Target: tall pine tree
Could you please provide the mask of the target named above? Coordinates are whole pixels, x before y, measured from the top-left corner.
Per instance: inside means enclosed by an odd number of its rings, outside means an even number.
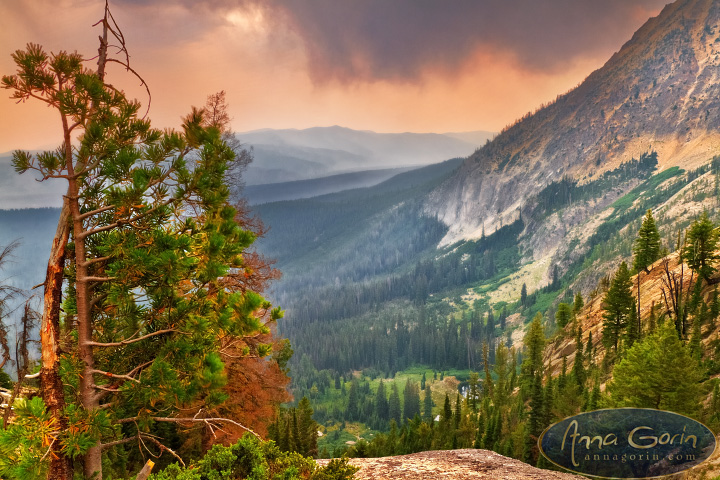
[[[603,306],[605,311],[603,315],[603,342],[608,348],[612,347],[617,354],[619,340],[621,336],[628,324],[634,304],[631,292],[632,284],[629,270],[626,263],[623,261],[617,271],[606,294],[603,299]]]

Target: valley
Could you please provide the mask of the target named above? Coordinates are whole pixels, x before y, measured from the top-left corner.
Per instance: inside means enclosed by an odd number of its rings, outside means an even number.
[[[448,133],[379,133],[336,126],[301,129],[261,129],[232,134],[228,121],[206,122],[200,109],[184,119],[183,134],[152,132],[143,142],[109,129],[109,140],[90,131],[72,155],[98,156],[82,180],[90,183],[74,213],[82,247],[68,243],[64,295],[77,295],[78,276],[97,293],[82,312],[72,297],[59,305],[57,343],[69,348],[82,343],[74,329],[82,313],[94,312],[84,352],[129,352],[137,362],[121,366],[126,375],[92,368],[89,375],[103,379],[92,406],[112,448],[126,441],[109,438],[124,429],[143,439],[145,423],[183,455],[199,458],[215,444],[234,443],[247,431],[276,443],[242,447],[321,458],[391,457],[433,450],[485,449],[545,469],[556,469],[539,450],[538,440],[547,426],[580,412],[627,407],[670,410],[702,422],[715,433],[720,432],[720,3],[709,0],[676,0],[647,22],[604,64],[576,86],[495,133],[482,130]],[[8,154],[0,157],[0,247],[14,245],[13,256],[2,265],[2,284],[39,297],[64,189],[15,172]],[[13,345],[21,336],[22,301],[0,303],[5,335]],[[38,351],[23,352],[18,342],[6,365],[8,388],[26,373],[9,369],[12,363],[38,370]],[[57,152],[17,158],[21,171],[36,159],[47,178],[60,169]],[[228,138],[255,158],[238,177],[229,164]],[[134,404],[105,426],[105,394]],[[62,375],[78,375],[92,364],[62,353]],[[716,457],[686,478],[720,478],[720,459]],[[183,427],[152,424],[174,422],[162,412],[174,409],[184,414]],[[161,387],[141,392],[141,374],[158,381]],[[97,362],[113,365],[121,355],[101,353]],[[80,393],[80,380],[64,386],[68,398]],[[236,419],[227,432],[212,422],[225,417]],[[112,475],[122,471],[124,459],[113,458]],[[146,459],[132,450],[134,469]],[[206,422],[187,435],[185,424]],[[149,354],[174,347],[159,360]],[[75,259],[86,248],[95,257]],[[200,351],[217,341],[218,351]]]

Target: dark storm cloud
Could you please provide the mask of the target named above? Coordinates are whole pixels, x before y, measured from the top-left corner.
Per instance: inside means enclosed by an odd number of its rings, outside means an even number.
[[[308,55],[310,74],[314,81],[333,79],[344,81],[369,80],[416,81],[425,70],[441,70],[448,74],[462,66],[478,51],[504,56],[517,62],[524,70],[556,72],[577,58],[607,56],[617,50],[648,17],[659,12],[667,0],[204,0],[117,0],[121,3],[140,5],[180,5],[197,13],[195,29],[204,22],[213,25],[222,13],[239,8],[261,8],[278,33],[289,27],[302,39]]]
[[[644,21],[646,16],[658,13],[666,0],[342,0],[269,0],[270,11],[282,15],[303,40],[309,55],[311,71],[315,80],[334,78],[343,80],[370,79],[413,80],[426,68],[439,68],[451,71],[465,63],[469,57],[479,49],[512,56],[526,68],[536,70],[556,70],[575,58],[602,53],[619,48]]]

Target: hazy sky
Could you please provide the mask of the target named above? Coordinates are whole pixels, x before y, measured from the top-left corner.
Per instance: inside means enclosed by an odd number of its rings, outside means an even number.
[[[157,127],[175,127],[191,105],[203,105],[208,94],[226,89],[235,131],[265,128],[302,128],[335,125],[386,132],[439,132],[501,129],[505,125],[578,84],[592,71],[600,67],[651,16],[657,15],[667,0],[119,0],[111,1],[112,12],[125,35],[133,68],[145,77],[152,92],[151,118]],[[104,0],[0,0],[0,74],[15,73],[10,54],[30,42],[42,44],[48,51],[77,50],[90,59],[96,53],[99,28],[91,26],[102,17]],[[0,151],[56,146],[60,137],[58,114],[33,102],[15,104],[4,90],[0,92]],[[146,103],[147,99],[136,79],[114,65],[107,80]]]

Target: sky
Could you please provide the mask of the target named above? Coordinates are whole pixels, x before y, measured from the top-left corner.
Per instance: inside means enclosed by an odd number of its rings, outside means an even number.
[[[428,132],[495,131],[571,89],[608,60],[649,17],[657,15],[668,0],[110,0],[112,13],[124,35],[132,68],[146,80],[151,92],[150,117],[156,127],[177,127],[192,105],[203,106],[208,95],[225,89],[234,130],[239,132],[265,128],[304,128],[336,125],[381,132]],[[90,60],[97,52],[99,27],[92,27],[103,16],[104,0],[0,0],[0,75],[15,73],[11,53],[30,42],[40,44],[48,51],[77,51]],[[17,105],[6,90],[0,92],[0,153],[16,149],[54,148],[60,141],[59,114],[31,100]],[[106,80],[146,105],[149,99],[139,81],[118,65],[111,66]]]

